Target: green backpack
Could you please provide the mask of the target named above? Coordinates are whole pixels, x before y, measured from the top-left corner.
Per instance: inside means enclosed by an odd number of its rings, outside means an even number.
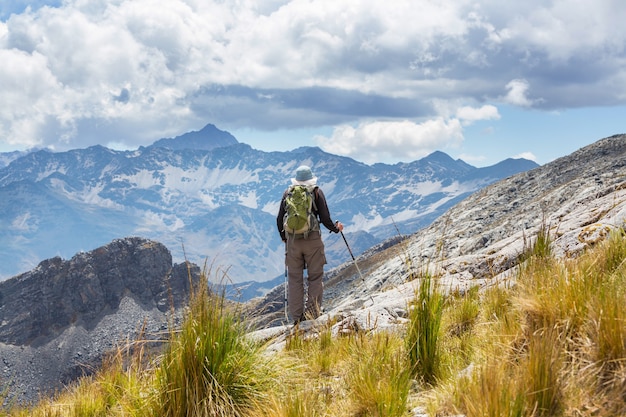
[[[288,191],[285,200],[285,207],[286,211],[283,224],[285,232],[291,234],[302,234],[307,235],[309,231],[319,230],[319,224],[313,211],[315,207],[314,198],[315,187],[311,188],[301,185],[292,185]]]

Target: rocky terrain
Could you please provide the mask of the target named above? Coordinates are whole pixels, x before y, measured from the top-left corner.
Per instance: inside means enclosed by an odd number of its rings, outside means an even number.
[[[160,243],[140,238],[118,239],[94,251],[78,254],[68,261],[57,258],[47,260],[31,271],[0,283],[0,384],[7,385],[12,398],[21,401],[32,401],[43,395],[49,394],[99,366],[104,354],[134,339],[144,330],[142,337],[155,339],[168,329],[168,324],[175,322],[176,312],[188,301],[190,282],[198,279],[200,272],[197,266],[184,264],[173,264],[169,250]]]
[[[445,289],[462,291],[468,287],[494,285],[513,280],[520,255],[531,243],[541,229],[546,227],[553,242],[553,252],[559,256],[574,256],[605,237],[611,229],[623,228],[626,221],[626,134],[606,138],[543,166],[505,179],[476,192],[456,205],[429,226],[395,244],[374,248],[356,259],[361,275],[350,261],[328,273],[325,287],[325,315],[318,319],[339,318],[334,330],[354,326],[364,329],[393,327],[404,323],[408,303],[414,296],[420,270],[429,269]],[[261,299],[256,300],[257,310],[263,312],[255,321],[259,330],[255,335],[263,339],[281,333],[285,325],[283,297],[284,289],[282,285]]]

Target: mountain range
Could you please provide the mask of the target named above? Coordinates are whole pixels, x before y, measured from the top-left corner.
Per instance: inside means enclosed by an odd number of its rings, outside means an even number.
[[[210,124],[201,130],[172,138],[157,140],[150,146],[130,151],[120,151],[98,146],[61,152],[43,150],[0,154],[0,275],[4,279],[33,268],[44,259],[57,256],[68,258],[81,251],[89,251],[118,238],[138,236],[162,242],[171,250],[175,261],[187,260],[223,269],[231,282],[267,282],[283,275],[284,249],[276,230],[275,220],[280,198],[299,164],[310,165],[327,197],[332,217],[344,223],[346,236],[355,255],[394,236],[410,234],[428,225],[446,210],[472,193],[498,180],[537,167],[534,162],[522,159],[508,159],[490,167],[478,168],[439,152],[410,163],[367,165],[349,158],[329,154],[316,147],[305,147],[286,152],[263,152],[238,141],[230,134]],[[345,244],[335,235],[325,235],[330,268],[350,259]]]

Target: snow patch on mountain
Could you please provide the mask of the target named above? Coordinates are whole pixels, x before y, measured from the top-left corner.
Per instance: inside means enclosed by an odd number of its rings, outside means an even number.
[[[391,225],[395,222],[404,222],[404,221],[417,218],[425,213],[419,213],[415,210],[408,209],[408,210],[399,211],[392,216],[386,219],[380,225]]]
[[[277,200],[273,201],[270,201],[265,204],[261,209],[262,212],[272,215],[272,216],[276,216],[279,210],[281,200]]]
[[[405,185],[399,187],[397,192],[407,191],[419,196],[428,195],[430,194],[444,192],[445,190],[442,186],[441,181],[422,181],[413,186]],[[448,191],[450,192],[456,191],[452,189]],[[450,189],[450,187],[447,188]]]
[[[168,232],[166,233],[175,232],[181,229],[185,226],[185,223],[175,215],[155,212],[148,210],[142,212],[141,219],[134,230],[134,234],[145,235],[151,235],[157,232]]]
[[[15,218],[11,224],[11,228],[16,232],[30,233],[34,232],[37,228],[36,223],[36,219],[34,219],[30,212],[28,211],[19,215]]]
[[[333,179],[333,180],[326,182],[323,185],[323,190],[325,194],[333,194],[335,191],[336,186],[338,181],[337,179]]]
[[[252,190],[246,194],[240,196],[239,199],[239,203],[244,206],[249,208],[256,209],[258,208],[258,204],[256,191]]]
[[[204,175],[200,175],[200,178],[203,178],[203,188],[217,188],[228,185],[233,186],[259,182],[258,174],[238,165],[233,168],[225,168],[219,167],[215,169],[207,170]]]
[[[354,228],[360,230],[369,231],[372,229],[385,223],[385,221],[381,215],[375,212],[371,213],[367,216],[361,213],[357,213],[350,219],[350,223],[353,224]]]

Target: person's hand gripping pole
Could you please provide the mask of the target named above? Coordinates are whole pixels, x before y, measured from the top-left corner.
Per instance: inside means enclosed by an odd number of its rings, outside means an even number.
[[[361,272],[355,257],[347,241],[343,232],[343,225],[338,221],[337,220],[336,224],[347,248],[355,266],[357,270],[358,274],[362,281],[365,286],[366,282]],[[370,293],[370,298],[372,302],[373,304],[374,302],[373,297],[372,297]]]

